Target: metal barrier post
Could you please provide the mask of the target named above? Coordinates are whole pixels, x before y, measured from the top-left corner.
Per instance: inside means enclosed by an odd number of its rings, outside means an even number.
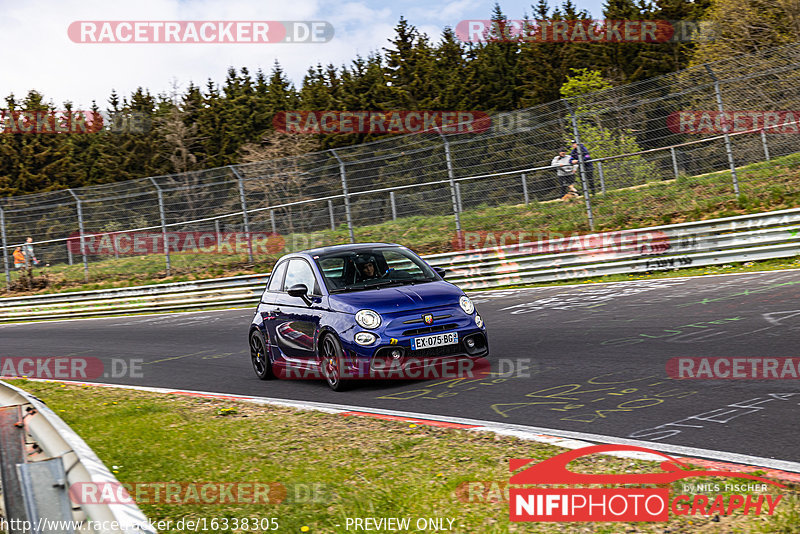
[[[341,180],[342,184],[342,189],[344,197],[346,218],[351,243],[355,243],[354,233],[353,228],[351,215],[349,195],[347,187],[345,164],[338,155],[335,149],[330,149],[332,153],[339,163]]]
[[[769,148],[767,143],[767,139],[765,133],[763,129],[760,131],[760,135],[764,152],[766,161],[770,161],[770,157]]]
[[[252,238],[250,234],[249,220],[247,210],[246,200],[243,183],[243,178],[234,166],[228,166],[237,178],[241,205],[244,229],[247,239],[248,261],[253,263]]]
[[[88,258],[86,253],[84,225],[82,209],[82,201],[69,187],[67,190],[73,197],[76,201],[76,206],[79,225],[79,237],[84,269],[84,279],[87,283],[89,279],[88,264]]]
[[[600,181],[601,189],[601,191],[604,195],[606,192],[606,187],[604,177],[603,165],[603,161],[595,161],[598,166],[598,170]]]
[[[460,185],[461,185],[458,181],[455,185],[456,189],[456,195],[458,208],[458,212],[461,213],[463,212],[463,208],[461,194],[461,189]]]
[[[676,154],[674,147],[670,147],[671,159],[672,159],[673,169],[674,175],[676,179],[679,178],[679,172]]]
[[[706,64],[704,66],[709,75],[712,79],[714,83],[715,96],[718,110],[723,119],[723,133],[727,156],[731,172],[734,192],[737,197],[739,196],[739,186],[735,163],[732,151],[732,147],[729,134],[728,132],[729,128],[727,123],[724,119],[724,109],[719,82],[710,65]]]
[[[390,191],[390,201],[392,216],[392,220],[396,222],[397,216],[396,201],[395,197],[395,193],[394,191]]]
[[[335,224],[334,209],[332,201],[330,199],[327,201],[330,218],[331,231],[335,231]]]
[[[438,132],[442,139],[445,151],[448,174],[450,184],[452,207],[455,219],[456,231],[458,236],[461,236],[461,226],[456,188],[454,180],[454,173],[452,163],[450,147],[448,139],[442,133],[440,129]]]
[[[586,177],[584,161],[584,157],[579,157],[578,162],[581,179],[586,212],[591,232],[595,227],[593,214],[588,187]],[[570,113],[573,130],[574,138],[579,148],[579,156],[582,156],[580,148],[582,146],[578,129],[576,114],[575,114],[567,100],[562,100]]]
[[[166,272],[167,276],[171,276],[171,262],[167,237],[165,210],[162,190],[153,177],[149,177],[150,180],[156,189],[157,191],[162,233],[162,237],[166,266]]]
[[[4,210],[0,207],[0,236],[2,239],[3,257],[4,269],[6,281],[7,290],[10,285],[10,273],[7,249],[7,241],[5,223]]]
[[[524,172],[521,176],[523,192],[524,201],[525,205],[529,205],[529,195],[527,182],[527,178],[525,173]]]

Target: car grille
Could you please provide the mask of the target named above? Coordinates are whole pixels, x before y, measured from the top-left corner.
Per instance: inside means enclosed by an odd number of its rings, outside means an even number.
[[[420,317],[421,318],[417,318],[409,320],[403,321],[403,324],[407,324],[424,323],[424,320]],[[444,315],[437,315],[433,316],[433,320],[435,321],[444,319],[449,318],[453,315],[449,314],[446,314]]]
[[[446,323],[448,324],[435,325],[413,329],[407,330],[403,332],[403,336],[414,336],[444,331],[457,328],[459,326],[455,323]]]

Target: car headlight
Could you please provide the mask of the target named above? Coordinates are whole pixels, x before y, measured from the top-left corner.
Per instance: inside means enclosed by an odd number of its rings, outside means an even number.
[[[365,309],[358,311],[355,315],[355,319],[359,326],[369,329],[374,329],[381,325],[381,318],[379,314],[372,310]]]
[[[459,300],[459,304],[463,311],[468,314],[472,314],[475,308],[472,302],[466,295],[462,295]]]
[[[355,335],[355,342],[360,345],[369,345],[375,342],[377,338],[374,334],[367,332],[360,332]]]

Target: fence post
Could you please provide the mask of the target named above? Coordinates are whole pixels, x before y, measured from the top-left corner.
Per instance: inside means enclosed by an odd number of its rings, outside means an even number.
[[[334,209],[333,205],[332,200],[329,199],[327,202],[329,211],[330,219],[331,230],[335,232],[335,222]]]
[[[676,179],[679,178],[679,172],[676,154],[675,148],[674,147],[670,147],[670,151],[672,160],[673,167],[673,171]]]
[[[456,190],[456,196],[457,200],[458,212],[459,213],[463,212],[463,207],[462,203],[460,182],[456,182],[455,184]]]
[[[66,242],[67,253],[68,259],[68,263],[70,266],[73,265],[73,256],[72,251],[70,247],[70,242],[69,237]]]
[[[79,225],[79,235],[80,247],[83,261],[85,282],[88,282],[89,278],[88,267],[88,260],[86,252],[84,225],[82,209],[82,201],[69,187],[67,190],[73,197],[76,201],[76,206]]]
[[[214,220],[215,230],[216,247],[217,253],[219,250],[219,246],[221,239],[221,231],[219,218]]]
[[[739,186],[735,163],[732,151],[732,147],[730,137],[728,132],[729,128],[727,123],[724,119],[724,109],[719,82],[710,65],[706,64],[704,66],[714,83],[715,95],[718,111],[723,119],[723,133],[728,160],[732,176],[732,180],[735,194],[738,198],[739,194]]]
[[[171,276],[171,262],[167,237],[165,210],[162,190],[153,177],[148,178],[156,189],[158,198],[159,209],[162,232],[162,239],[165,257],[166,271],[167,276]]]
[[[454,213],[456,228],[456,232],[460,240],[461,232],[461,226],[458,201],[456,187],[454,180],[454,172],[453,170],[451,154],[449,142],[445,135],[439,129],[438,132],[442,139],[445,151],[446,158],[446,162],[451,193],[452,208]]]
[[[529,205],[529,195],[527,182],[527,178],[525,173],[524,172],[521,176],[523,192],[524,201],[525,205]]]
[[[330,149],[332,153],[339,163],[340,173],[344,198],[346,218],[351,243],[355,243],[354,233],[351,214],[349,195],[347,187],[345,164],[338,155],[335,149]]]
[[[6,288],[8,289],[10,285],[10,274],[8,257],[7,248],[7,241],[5,223],[4,210],[0,207],[0,235],[2,239],[3,257],[4,269],[6,281]]]
[[[390,201],[392,216],[392,220],[396,222],[397,216],[396,201],[395,197],[395,193],[394,191],[390,191]]]
[[[767,139],[765,133],[766,132],[762,129],[760,132],[760,134],[766,161],[770,161],[770,157],[769,148],[767,143]]]
[[[585,172],[584,159],[583,157],[579,157],[578,159],[580,173],[586,212],[591,232],[595,227],[593,214]],[[570,114],[575,142],[578,144],[579,150],[579,156],[582,151],[580,150],[581,144],[576,115],[571,106],[567,100],[563,100],[564,103]]]
[[[272,231],[273,235],[277,235],[277,229],[275,215],[274,210],[270,210],[270,215]]]
[[[600,179],[601,191],[604,195],[606,193],[606,189],[604,177],[603,165],[603,161],[597,161],[599,177]]]
[[[253,261],[252,242],[252,238],[250,234],[249,220],[247,210],[246,200],[243,183],[243,178],[234,166],[228,166],[236,177],[237,177],[243,221],[244,229],[247,241],[248,256],[248,260],[251,264]]]

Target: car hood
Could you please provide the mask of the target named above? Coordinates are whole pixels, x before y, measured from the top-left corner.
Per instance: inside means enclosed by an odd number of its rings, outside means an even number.
[[[447,282],[441,281],[435,281],[419,284],[378,288],[330,295],[329,300],[331,310],[348,313],[354,313],[362,309],[371,309],[381,314],[389,314],[400,311],[411,311],[427,308],[458,304],[459,297],[463,294],[462,290]]]

